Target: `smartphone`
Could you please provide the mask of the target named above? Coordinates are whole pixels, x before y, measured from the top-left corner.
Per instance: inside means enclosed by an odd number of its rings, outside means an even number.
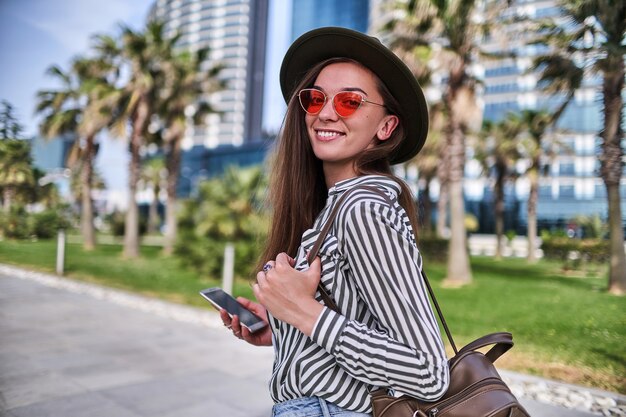
[[[241,325],[245,326],[251,332],[255,332],[265,327],[267,323],[244,307],[231,296],[220,288],[215,287],[202,290],[200,294],[218,309],[224,309],[232,318],[236,314],[239,318]]]

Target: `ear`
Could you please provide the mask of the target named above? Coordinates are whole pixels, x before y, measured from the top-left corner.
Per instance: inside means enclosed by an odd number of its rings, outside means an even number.
[[[388,140],[398,125],[399,121],[398,117],[395,115],[388,115],[382,120],[377,133],[377,138],[382,141]]]

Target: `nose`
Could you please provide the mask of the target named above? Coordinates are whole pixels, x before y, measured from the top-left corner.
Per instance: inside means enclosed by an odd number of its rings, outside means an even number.
[[[338,116],[334,109],[333,102],[332,104],[333,98],[329,97],[326,101],[319,114],[318,113],[318,117],[322,120],[335,120],[339,117]]]

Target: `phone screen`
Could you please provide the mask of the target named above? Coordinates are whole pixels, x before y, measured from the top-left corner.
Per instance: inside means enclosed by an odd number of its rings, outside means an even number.
[[[220,288],[210,288],[200,291],[200,294],[215,306],[226,310],[231,317],[237,315],[242,325],[246,327],[252,332],[265,327],[266,323],[260,318],[244,307],[231,296]]]

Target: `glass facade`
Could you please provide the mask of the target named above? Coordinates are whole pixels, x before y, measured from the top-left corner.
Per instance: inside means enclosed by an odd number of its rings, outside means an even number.
[[[267,21],[267,0],[157,0],[149,17],[165,21],[167,35],[181,34],[179,47],[194,50],[206,47],[210,48],[210,54],[204,66],[206,68],[219,64],[225,66],[218,76],[226,85],[226,89],[211,94],[206,98],[220,114],[214,114],[208,117],[207,127],[199,127],[190,132],[194,144],[202,144],[209,148],[215,148],[221,145],[241,145],[246,141],[260,136],[261,126],[262,80],[265,55],[265,36]]]
[[[370,5],[368,0],[293,0],[292,40],[294,40],[302,34],[308,31],[319,27],[330,26],[338,26],[353,29],[362,32],[367,32],[369,19],[369,13]]]
[[[600,151],[598,134],[602,129],[603,117],[600,85],[601,81],[598,75],[590,75],[585,78],[583,85],[558,121],[558,131],[552,136],[556,145],[550,145],[551,150],[556,150],[556,156],[545,158],[544,163],[546,167],[540,180],[538,210],[538,220],[540,228],[554,229],[566,224],[578,215],[598,215],[605,220],[607,216],[606,191],[599,174],[598,156]],[[484,105],[484,119],[499,122],[510,112],[517,112],[525,109],[542,110],[555,110],[562,102],[562,98],[549,97],[543,92],[535,74],[529,72],[533,57],[546,52],[545,48],[526,44],[525,34],[512,25],[509,29],[513,34],[514,43],[506,43],[507,50],[502,49],[503,43],[492,39],[486,39],[486,47],[492,52],[516,52],[518,57],[498,61],[492,60],[483,63],[484,91],[482,98]],[[525,0],[513,3],[511,11],[522,10],[537,19],[558,16],[559,10],[554,1]],[[515,207],[519,221],[517,227],[519,233],[525,232],[527,217],[528,180],[523,177],[517,180],[518,185],[515,190],[510,190],[507,198],[519,202]],[[487,204],[493,198],[484,193],[481,200]],[[622,206],[626,208],[626,194],[622,194]],[[622,211],[626,222],[626,211]],[[491,232],[488,227],[484,232]]]

